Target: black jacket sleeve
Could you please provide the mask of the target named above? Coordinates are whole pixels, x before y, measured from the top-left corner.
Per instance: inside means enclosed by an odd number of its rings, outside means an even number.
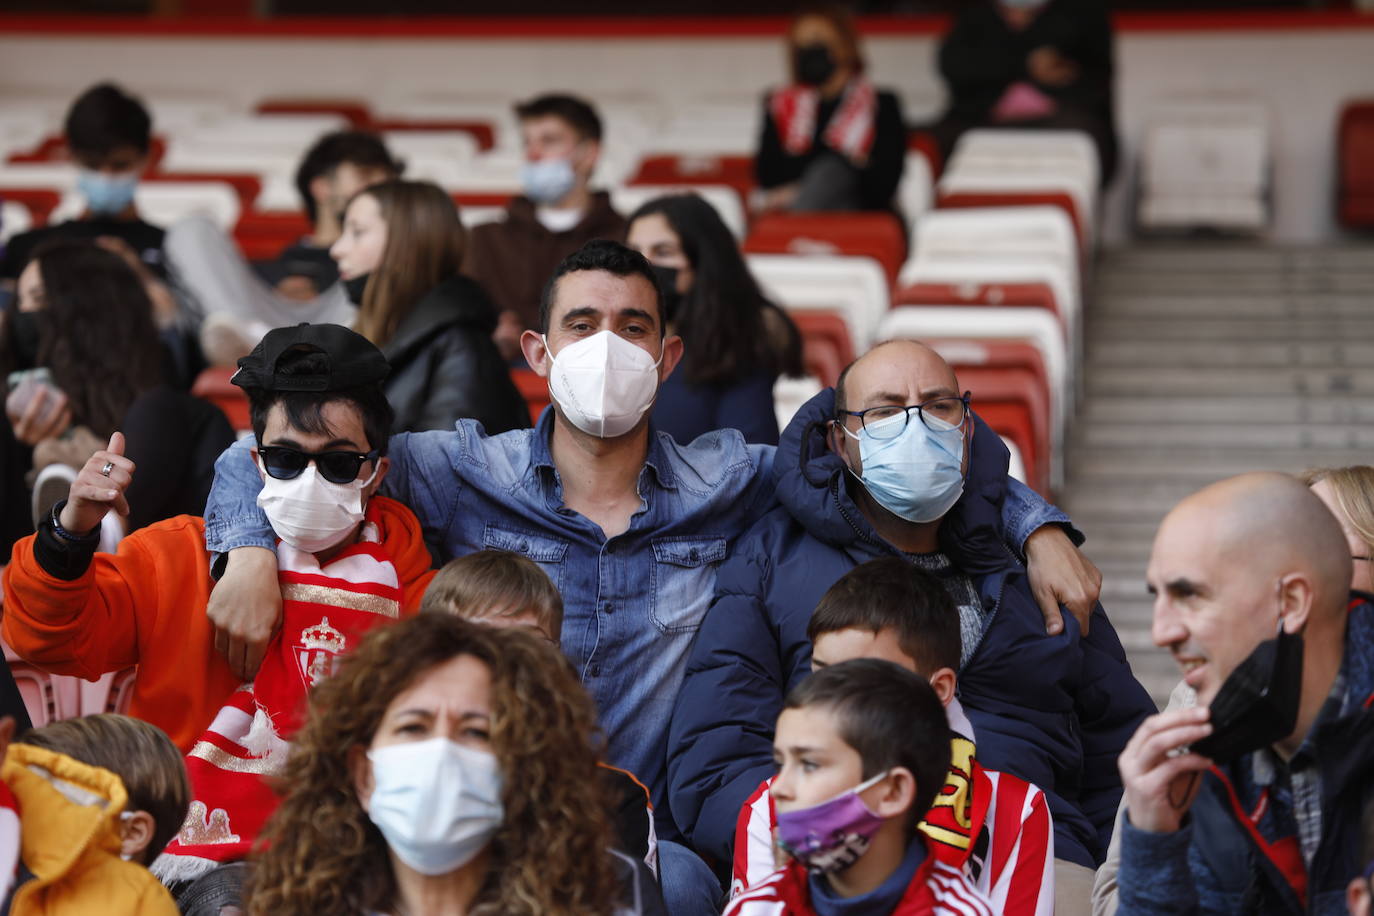
[[[982,117],[1000,97],[1009,84],[1025,78],[1025,60],[1022,54],[1009,50],[1005,38],[1005,28],[994,18],[998,15],[991,4],[972,4],[962,9],[941,45],[939,52],[939,69],[949,91],[951,111],[972,117]]]
[[[878,94],[874,142],[867,162],[860,171],[860,188],[865,207],[869,209],[881,209],[890,207],[903,173],[906,151],[906,132],[899,101],[893,93],[884,91]]]
[[[772,116],[769,101],[770,95],[765,95],[763,102],[763,126],[754,165],[756,181],[761,188],[768,190],[800,180],[809,156],[790,156],[783,148],[777,126]]]

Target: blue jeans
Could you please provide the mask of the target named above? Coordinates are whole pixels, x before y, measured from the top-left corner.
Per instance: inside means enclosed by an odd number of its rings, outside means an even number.
[[[676,842],[660,840],[658,844],[658,857],[660,881],[665,903],[671,916],[719,916],[724,904],[724,890],[709,866],[689,848]]]

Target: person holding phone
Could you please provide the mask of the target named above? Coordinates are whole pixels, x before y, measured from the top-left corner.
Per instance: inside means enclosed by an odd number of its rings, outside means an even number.
[[[1374,794],[1374,607],[1364,595],[1351,595],[1352,559],[1340,523],[1297,477],[1257,472],[1222,481],[1185,499],[1163,519],[1146,576],[1155,600],[1153,634],[1156,644],[1172,653],[1197,697],[1197,706],[1169,710],[1145,719],[1118,760],[1126,796],[1117,910],[1120,914],[1198,912],[1343,913],[1347,886],[1362,870],[1357,851],[1361,812]]]

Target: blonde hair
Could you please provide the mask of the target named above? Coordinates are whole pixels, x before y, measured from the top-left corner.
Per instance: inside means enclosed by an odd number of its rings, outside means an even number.
[[[1353,530],[1374,554],[1374,467],[1358,465],[1338,468],[1317,468],[1304,471],[1301,478],[1309,487],[1324,480],[1329,486],[1341,515],[1343,524]]]
[[[181,829],[190,803],[191,789],[182,754],[162,730],[147,722],[119,714],[98,714],[55,722],[29,731],[14,740],[19,743],[42,748],[109,771],[119,777],[128,795],[126,810],[148,812],[154,819],[155,831],[145,853],[146,861],[152,861]]]
[[[540,629],[553,641],[559,641],[563,617],[563,604],[560,593],[537,563],[516,553],[500,550],[483,550],[450,561],[435,575],[424,596],[421,611],[451,613],[470,620],[488,619],[494,616],[510,617],[532,612]]]
[[[612,909],[619,887],[607,852],[612,832],[597,764],[600,741],[594,705],[561,652],[541,637],[520,629],[483,627],[449,614],[423,614],[371,631],[332,677],[313,690],[307,722],[297,735],[281,784],[286,795],[262,834],[249,884],[247,912],[254,916],[393,911],[398,893],[385,839],[360,805],[350,769],[350,752],[370,745],[391,701],[426,673],[462,654],[483,661],[491,675],[491,747],[505,775],[503,823],[490,844],[490,866],[470,913],[474,916],[603,916]]]

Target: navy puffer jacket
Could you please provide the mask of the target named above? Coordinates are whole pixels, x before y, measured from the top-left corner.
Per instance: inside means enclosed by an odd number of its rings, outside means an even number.
[[[842,461],[825,444],[824,423],[833,412],[833,391],[825,391],[802,408],[784,433],[774,462],[780,506],[755,524],[718,571],[716,598],[700,630],[674,714],[670,738],[669,780],[674,817],[702,853],[727,860],[741,803],[772,771],[772,732],[786,692],[809,672],[811,646],[805,634],[810,615],[827,588],[856,565],[898,551],[877,535],[849,495]],[[1084,637],[1070,614],[1060,635],[1049,637],[1022,564],[1001,539],[999,514],[1007,483],[1008,452],[996,434],[976,419],[965,492],[939,531],[942,548],[973,581],[989,616],[978,647],[959,675],[959,699],[977,731],[978,757],[989,768],[1011,772],[1040,786],[1048,796],[1055,827],[1056,857],[1094,868],[1105,853],[1121,792],[1115,757],[1154,705],[1132,674],[1119,641],[1100,606],[1095,609],[1089,637]]]

